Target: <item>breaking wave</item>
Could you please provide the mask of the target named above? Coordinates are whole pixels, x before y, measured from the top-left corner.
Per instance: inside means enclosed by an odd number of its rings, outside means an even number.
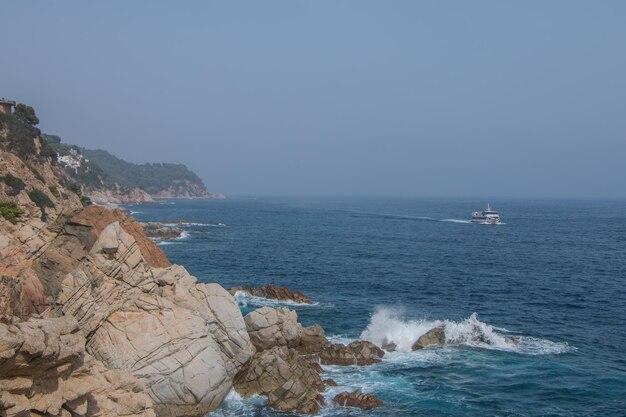
[[[173,222],[161,223],[165,226],[172,227],[228,227],[228,225],[220,222],[221,223],[214,224],[210,223],[190,222],[183,221],[181,222]]]
[[[361,334],[361,339],[369,340],[378,345],[394,343],[398,352],[410,352],[413,344],[421,336],[433,328],[440,327],[444,328],[446,346],[462,345],[488,349],[501,350],[531,355],[557,354],[569,352],[573,349],[565,342],[556,342],[528,336],[511,336],[504,334],[503,329],[496,328],[479,320],[477,313],[473,313],[467,318],[461,321],[439,320],[411,320],[404,318],[400,311],[390,308],[379,308],[372,317],[367,327]]]

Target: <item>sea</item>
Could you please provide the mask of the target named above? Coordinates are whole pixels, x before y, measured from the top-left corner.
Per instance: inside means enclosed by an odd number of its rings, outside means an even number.
[[[382,363],[366,367],[325,366],[325,378],[333,378],[340,386],[327,388],[322,416],[626,416],[626,200],[455,199],[431,198],[299,198],[242,197],[223,200],[174,200],[126,207],[138,221],[184,222],[182,238],[159,244],[172,262],[183,265],[202,282],[216,282],[227,288],[245,283],[256,285],[272,283],[303,291],[315,302],[311,305],[297,305],[238,295],[237,300],[244,314],[262,306],[286,306],[296,310],[302,325],[321,324],[331,340],[342,343],[364,338],[375,343],[395,342],[397,350],[384,356]],[[263,397],[244,399],[231,391],[221,408],[208,416],[287,416],[264,407]],[[369,410],[332,407],[332,399],[338,392],[357,389],[373,393],[385,402],[383,407]],[[456,343],[412,352],[411,345],[421,334],[438,325],[446,325],[446,337]],[[471,211],[484,209],[488,203],[501,214],[503,224],[493,226],[470,224]]]

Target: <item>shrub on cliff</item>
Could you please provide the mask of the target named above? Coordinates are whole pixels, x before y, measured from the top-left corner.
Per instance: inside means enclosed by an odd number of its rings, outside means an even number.
[[[12,223],[12,224],[16,224],[18,219],[24,212],[19,208],[15,202],[11,201],[0,202],[0,215],[8,221]]]
[[[29,197],[37,206],[41,211],[41,220],[44,221],[48,218],[47,217],[45,212],[45,208],[51,208],[55,207],[55,205],[46,194],[42,191],[38,189],[34,189],[28,193]]]
[[[25,187],[24,182],[19,178],[7,173],[5,176],[0,177],[0,181],[4,182],[9,189],[5,191],[7,195],[11,196],[15,196],[19,194]]]

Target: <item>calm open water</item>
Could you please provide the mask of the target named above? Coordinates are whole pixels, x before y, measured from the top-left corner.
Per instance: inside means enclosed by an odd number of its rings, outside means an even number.
[[[139,221],[187,220],[185,237],[161,246],[173,262],[183,265],[202,282],[218,282],[226,288],[244,283],[285,285],[302,290],[318,304],[296,309],[303,324],[320,323],[332,338],[343,342],[362,337],[380,343],[385,339],[398,343],[399,351],[386,355],[382,364],[360,368],[327,367],[327,374],[341,385],[325,394],[329,401],[337,392],[359,388],[374,393],[386,402],[384,407],[368,411],[327,406],[321,415],[346,416],[626,416],[626,201],[492,200],[491,205],[502,214],[503,226],[468,225],[469,212],[485,208],[486,201],[453,199],[311,198],[240,199],[172,202],[168,204],[143,204],[129,207]],[[410,343],[440,321],[446,321],[449,330],[461,338],[478,325],[493,344],[474,343],[410,352]],[[243,400],[232,393],[215,416],[271,416],[286,415],[262,408],[262,398]],[[241,298],[243,313],[260,305],[273,303]],[[505,336],[520,338],[518,344],[505,340]]]

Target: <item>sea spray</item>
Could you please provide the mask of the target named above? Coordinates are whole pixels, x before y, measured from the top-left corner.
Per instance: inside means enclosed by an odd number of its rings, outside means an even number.
[[[395,344],[397,352],[410,352],[413,343],[430,330],[442,326],[445,333],[445,346],[455,346],[462,345],[482,348],[508,351],[531,355],[556,354],[565,353],[573,349],[567,343],[557,342],[526,336],[520,336],[510,337],[500,332],[490,325],[479,320],[478,314],[474,312],[467,318],[461,321],[439,320],[413,320],[405,318],[402,310],[395,308],[379,307],[372,316],[367,328],[361,333],[360,338],[371,341],[380,346],[389,343]]]

